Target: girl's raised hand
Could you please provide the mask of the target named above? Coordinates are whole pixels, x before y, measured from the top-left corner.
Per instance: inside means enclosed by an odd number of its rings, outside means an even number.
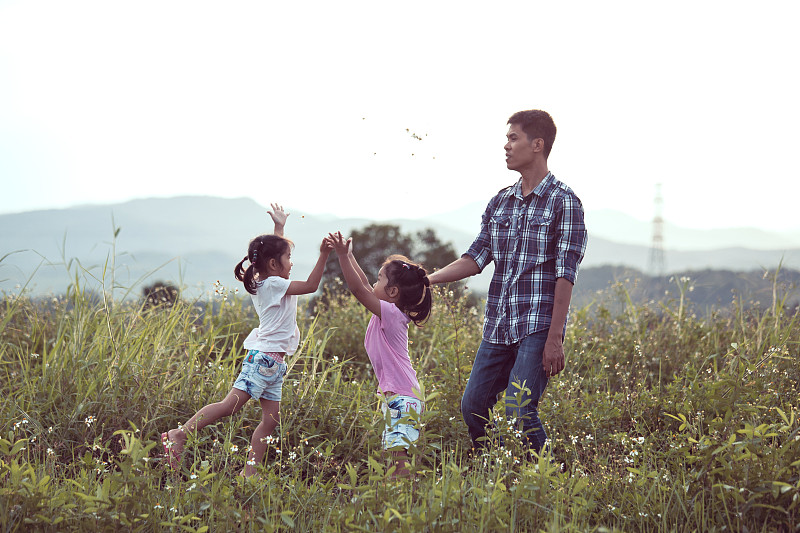
[[[334,247],[333,241],[329,237],[325,237],[324,239],[323,237],[322,243],[320,249],[320,253],[329,253]]]
[[[285,226],[286,221],[290,213],[286,213],[281,205],[274,203],[270,203],[272,210],[268,210],[268,213],[276,226]]]
[[[337,255],[347,255],[351,239],[345,240],[340,231],[335,233],[330,233],[329,238],[333,245],[333,247],[336,251]]]

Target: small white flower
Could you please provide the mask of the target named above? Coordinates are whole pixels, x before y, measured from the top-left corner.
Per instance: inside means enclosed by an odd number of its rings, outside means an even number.
[[[192,479],[193,480],[198,478],[197,474],[193,473],[190,475],[190,479]]]
[[[30,356],[35,359],[40,357],[41,356],[37,353],[32,353]]]
[[[91,427],[91,426],[96,420],[94,416],[87,416],[84,421],[87,427]]]
[[[238,446],[234,444],[235,445],[231,445],[230,449],[231,453],[235,453],[238,452]]]
[[[154,509],[163,509],[163,506],[161,504],[157,503],[154,507]]]
[[[254,459],[251,459],[245,462],[249,466],[255,466],[256,463]]]
[[[295,460],[297,456],[298,455],[294,452],[290,452],[289,457],[290,460]]]
[[[47,450],[47,455],[51,455],[49,456],[55,455],[55,451],[51,448],[48,447]]]

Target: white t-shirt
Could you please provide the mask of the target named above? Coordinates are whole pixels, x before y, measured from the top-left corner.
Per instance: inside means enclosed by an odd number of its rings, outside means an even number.
[[[285,295],[291,282],[279,276],[270,276],[258,286],[255,295],[250,295],[259,317],[259,327],[253,329],[244,342],[243,347],[248,350],[257,350],[267,352],[281,352],[291,355],[296,351],[299,343],[300,333],[296,323],[297,303],[297,295]]]

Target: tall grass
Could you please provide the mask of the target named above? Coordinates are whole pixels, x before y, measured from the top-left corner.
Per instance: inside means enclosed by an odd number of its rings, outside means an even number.
[[[4,531],[210,530],[397,531],[791,531],[800,529],[800,450],[798,336],[797,315],[785,308],[779,290],[766,310],[738,304],[701,319],[693,314],[690,300],[691,280],[676,280],[676,299],[665,304],[633,305],[623,284],[611,288],[589,307],[574,310],[566,337],[567,367],[550,385],[540,406],[556,461],[547,456],[527,458],[518,438],[519,421],[506,421],[497,408],[495,432],[503,434],[505,445],[474,454],[459,412],[460,399],[480,337],[481,312],[439,289],[432,319],[424,328],[411,330],[411,353],[426,395],[427,409],[419,418],[423,436],[412,450],[412,479],[387,481],[391,462],[380,451],[381,416],[362,340],[369,314],[349,296],[331,296],[324,307],[300,309],[301,348],[291,362],[284,389],[281,424],[273,437],[258,480],[239,480],[251,432],[260,418],[254,401],[236,416],[210,426],[189,440],[180,474],[171,474],[160,457],[159,433],[182,422],[204,404],[225,396],[239,369],[242,339],[256,323],[247,300],[219,289],[215,300],[179,303],[172,308],[143,310],[139,304],[95,297],[74,284],[67,295],[44,301],[7,293],[0,304],[0,528]]]

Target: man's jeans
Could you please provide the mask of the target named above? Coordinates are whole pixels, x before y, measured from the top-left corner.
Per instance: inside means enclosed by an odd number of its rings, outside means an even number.
[[[485,435],[485,428],[490,416],[490,412],[497,400],[497,394],[505,389],[506,416],[523,420],[523,427],[528,438],[531,449],[538,452],[542,449],[547,436],[538,414],[538,402],[546,387],[548,380],[542,370],[542,357],[548,331],[534,333],[511,345],[495,344],[483,340],[478,350],[468,383],[462,398],[461,407],[463,417],[468,427],[469,433],[476,448],[481,448],[484,442],[476,440]],[[529,403],[521,408],[517,406],[516,396],[520,389],[514,386],[515,381],[531,391],[523,395],[522,401],[530,399]]]

